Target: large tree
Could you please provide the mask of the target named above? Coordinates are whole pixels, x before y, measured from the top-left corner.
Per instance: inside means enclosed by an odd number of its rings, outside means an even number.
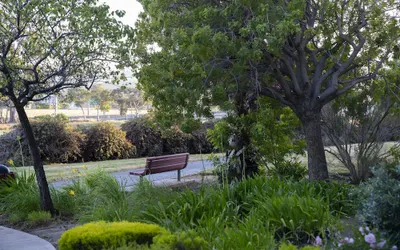
[[[37,144],[34,137],[30,123],[24,108],[28,102],[42,100],[64,89],[83,86],[89,89],[96,81],[108,78],[110,69],[109,62],[116,62],[114,50],[122,48],[118,44],[127,28],[114,18],[114,13],[109,13],[109,7],[103,4],[99,4],[97,0],[62,0],[6,0],[1,2],[0,22],[0,95],[8,97],[16,109],[21,124],[28,140],[40,193],[40,200],[41,208],[54,213],[54,210],[42,162]],[[124,14],[118,11],[118,15]]]
[[[223,108],[236,111],[240,115],[246,114],[254,105],[260,96],[267,96],[292,109],[299,119],[304,129],[308,155],[309,177],[315,180],[328,178],[328,172],[321,132],[321,109],[329,102],[361,83],[375,78],[379,71],[391,57],[392,52],[398,42],[399,34],[399,24],[396,16],[397,2],[393,0],[302,0],[224,1],[202,0],[141,0],[144,10],[137,23],[135,50],[138,82],[151,99],[155,108],[166,116],[181,119],[190,118],[194,115],[210,115],[210,105],[219,105]]]

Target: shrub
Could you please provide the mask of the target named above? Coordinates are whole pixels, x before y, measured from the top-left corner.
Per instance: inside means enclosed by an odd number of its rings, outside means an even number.
[[[27,217],[27,221],[33,226],[36,226],[48,224],[51,220],[51,215],[49,212],[43,211],[33,211],[29,213]]]
[[[291,244],[288,244],[284,243],[280,245],[278,250],[298,250],[296,249],[305,250],[320,250],[321,248],[317,246],[306,246],[301,248],[297,248],[297,247]]]
[[[191,133],[185,133],[177,127],[172,127],[168,129],[161,130],[158,124],[146,116],[144,116],[127,122],[121,125],[123,131],[126,131],[126,138],[136,146],[136,156],[139,157],[156,156],[164,154],[171,154],[188,152],[192,154],[207,153],[211,153],[213,149],[212,145],[209,141],[206,134],[206,129],[213,127],[213,123],[207,123],[203,124],[201,129],[196,130]]]
[[[196,130],[190,133],[189,139],[188,142],[188,149],[190,154],[207,154],[213,152],[214,150],[212,143],[209,141],[206,130],[207,131],[209,129],[213,129],[214,125],[215,124],[211,122],[207,122],[203,124],[202,125],[201,129]]]
[[[58,116],[54,117],[50,116],[43,116],[37,120],[33,120],[31,123],[34,135],[38,145],[42,159],[45,163],[60,163],[73,162],[81,160],[81,145],[83,141],[83,135],[72,128],[65,120],[62,116]],[[4,149],[0,150],[0,162],[12,159],[16,166],[27,165],[32,164],[28,142],[23,130],[21,127],[17,127],[12,131],[0,137],[0,144],[5,145]]]
[[[164,154],[172,154],[183,153],[188,152],[188,142],[190,135],[183,132],[177,127],[172,127],[163,131],[162,130],[163,151]]]
[[[34,117],[35,122],[36,121],[47,122],[55,121],[59,121],[67,123],[69,120],[68,116],[64,114],[59,114],[55,115],[43,115]]]
[[[103,122],[95,125],[89,128],[82,130],[86,135],[85,141],[83,149],[83,154],[85,161],[97,161],[115,159],[123,159],[133,157],[134,153],[134,146],[130,142],[125,139],[125,133],[117,127],[111,123],[107,122]]]
[[[155,156],[162,155],[163,151],[163,147],[160,129],[146,117],[141,117],[136,119],[129,121],[121,125],[122,130],[126,132],[126,137],[136,148],[136,156],[139,157]]]
[[[141,223],[137,222],[133,223],[129,222],[119,222],[107,223],[103,221],[98,222],[89,223],[69,230],[63,233],[59,241],[59,249],[62,250],[97,249],[105,249],[122,246],[125,244],[136,243],[140,245],[152,245],[154,236],[165,234],[169,234],[167,230],[157,225]]]
[[[154,238],[154,244],[152,248],[157,249],[163,247],[169,249],[178,249],[193,250],[208,249],[208,243],[203,238],[199,237],[195,231],[190,230],[186,232],[179,232],[175,234],[167,235],[169,234],[163,234],[159,235]]]
[[[307,167],[303,166],[301,162],[295,161],[291,160],[293,161],[284,161],[274,166],[270,169],[267,172],[268,175],[279,178],[284,179],[292,179],[298,181],[302,179],[306,176],[308,172]]]
[[[400,177],[400,165],[392,168],[384,167],[376,168],[372,170],[374,177],[361,184],[357,193],[358,197],[358,214],[362,220],[386,232],[391,239],[394,239],[396,244],[400,244]]]

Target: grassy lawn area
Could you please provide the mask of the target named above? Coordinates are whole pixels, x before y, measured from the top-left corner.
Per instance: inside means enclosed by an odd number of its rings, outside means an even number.
[[[126,171],[144,167],[145,162],[146,158],[134,158],[136,159],[113,160],[94,162],[79,163],[65,164],[59,164],[45,165],[44,167],[48,181],[52,182],[60,180],[65,180],[77,178],[86,175],[87,173],[99,168],[107,172],[113,172]],[[190,155],[189,160],[190,162],[195,161],[207,160],[210,154],[204,154],[202,155],[198,154],[196,155]],[[17,174],[26,171],[29,173],[34,173],[33,167],[19,167],[12,170],[17,172]],[[216,154],[221,156],[224,154]]]

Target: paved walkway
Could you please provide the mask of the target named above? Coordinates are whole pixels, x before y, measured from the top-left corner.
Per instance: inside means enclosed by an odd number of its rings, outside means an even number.
[[[54,246],[47,241],[40,238],[34,235],[1,226],[0,227],[0,250],[55,250]]]
[[[181,171],[182,176],[195,174],[212,167],[212,161],[196,161],[194,162],[189,162],[186,168]],[[131,189],[139,182],[140,178],[139,176],[129,175],[129,171],[120,172],[110,173],[123,185],[128,189]],[[149,175],[144,178],[152,182],[168,182],[171,180],[177,180],[177,171],[172,171],[168,172]],[[73,180],[66,180],[54,182],[49,185],[51,185],[58,189],[68,185],[72,184]]]

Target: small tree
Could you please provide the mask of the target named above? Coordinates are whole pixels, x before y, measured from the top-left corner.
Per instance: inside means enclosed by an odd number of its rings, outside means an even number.
[[[111,105],[112,99],[111,93],[108,89],[104,89],[101,85],[98,85],[93,88],[90,94],[91,98],[91,102],[95,107],[96,105],[97,113],[97,118],[98,122],[100,119],[99,115],[99,111],[101,111],[104,113],[110,110],[111,109]]]
[[[392,141],[398,134],[400,130],[400,126],[396,120],[390,123],[390,120],[396,118],[398,114],[398,105],[396,105],[398,88],[398,83],[380,90],[381,83],[378,81],[385,81],[381,78],[374,83],[363,84],[332,103],[324,107],[322,114],[323,123],[322,124],[323,131],[329,141],[334,146],[326,148],[326,151],[332,155],[349,170],[351,181],[356,184],[367,179],[370,173],[370,169],[392,156],[399,156],[400,144],[396,141],[386,149],[384,148],[385,142]],[[394,79],[393,83],[397,83]]]
[[[108,79],[110,68],[108,61],[116,62],[115,51],[122,48],[118,43],[127,29],[109,13],[109,7],[94,0],[81,1],[77,0],[64,1],[52,0],[19,0],[15,1],[2,1],[0,15],[0,39],[1,43],[0,58],[0,95],[8,97],[15,107],[22,127],[28,140],[40,194],[41,209],[54,213],[54,210],[39,150],[28,118],[24,108],[30,101],[40,101],[64,89],[83,86],[89,88],[100,79]]]
[[[144,107],[146,103],[143,97],[143,96],[142,92],[138,89],[134,88],[135,89],[131,89],[129,95],[129,99],[128,104],[129,102],[129,107],[134,109],[136,117],[138,116],[139,110],[143,108]]]
[[[84,108],[84,104],[86,104],[89,102],[90,98],[90,93],[87,89],[77,88],[76,89],[72,89],[68,90],[67,94],[64,99],[65,102],[73,102],[76,106],[81,108],[82,112],[83,117],[84,115],[84,120],[86,120],[86,114]]]

